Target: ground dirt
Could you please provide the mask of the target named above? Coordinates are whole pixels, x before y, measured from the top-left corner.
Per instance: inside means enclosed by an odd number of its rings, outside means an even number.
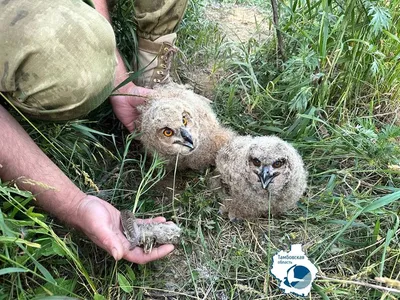
[[[262,12],[256,7],[251,7],[236,5],[219,5],[216,4],[210,5],[206,8],[206,18],[217,23],[221,30],[225,35],[227,40],[234,42],[240,43],[240,42],[244,43],[248,41],[252,38],[256,39],[258,41],[262,41],[268,39],[272,34],[271,28],[272,29],[269,16]]]

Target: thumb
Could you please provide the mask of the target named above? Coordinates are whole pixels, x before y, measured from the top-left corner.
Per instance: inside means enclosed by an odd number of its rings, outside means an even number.
[[[122,241],[118,238],[115,232],[108,228],[104,228],[102,235],[105,237],[96,241],[95,242],[95,243],[106,251],[111,255],[113,256],[115,260],[119,260],[123,258],[124,253],[124,249]]]
[[[115,245],[114,245],[111,251],[111,254],[116,261],[117,261],[123,258],[124,252],[122,247],[116,247]],[[122,246],[122,242],[121,245]]]
[[[155,91],[151,89],[146,88],[138,86],[136,86],[131,90],[131,94],[134,96],[142,97],[145,98],[149,98],[157,93]]]

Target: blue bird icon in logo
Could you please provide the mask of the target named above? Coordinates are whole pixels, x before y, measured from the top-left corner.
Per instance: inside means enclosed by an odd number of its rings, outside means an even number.
[[[289,287],[292,287],[298,289],[302,289],[306,287],[311,284],[312,278],[311,274],[309,269],[304,266],[298,265],[292,265],[287,271],[287,275],[284,280],[284,284]]]

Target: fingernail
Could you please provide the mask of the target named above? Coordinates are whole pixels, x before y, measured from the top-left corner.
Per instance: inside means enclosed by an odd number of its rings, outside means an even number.
[[[112,251],[112,255],[116,261],[117,259],[118,261],[118,252],[116,248],[113,248]]]

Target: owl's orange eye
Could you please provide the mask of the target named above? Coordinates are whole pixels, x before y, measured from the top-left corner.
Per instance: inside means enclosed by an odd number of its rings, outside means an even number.
[[[163,134],[167,137],[171,137],[174,133],[174,131],[173,130],[169,128],[165,128],[163,131]]]
[[[283,166],[285,162],[285,159],[282,159],[275,161],[272,165],[273,168],[279,168]]]
[[[255,165],[253,166],[260,167],[261,165],[261,161],[260,160],[256,158],[253,158],[251,159],[253,164]]]
[[[187,117],[185,116],[183,116],[182,121],[182,122],[185,127],[188,123]]]

